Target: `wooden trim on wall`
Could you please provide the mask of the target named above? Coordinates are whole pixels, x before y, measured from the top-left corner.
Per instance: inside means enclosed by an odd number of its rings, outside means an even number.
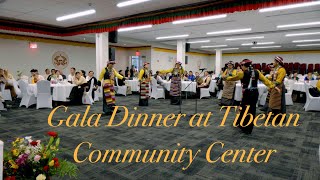
[[[159,52],[164,52],[173,53],[177,53],[177,51],[175,50],[163,48],[153,47],[152,49]],[[204,56],[208,56],[209,58],[210,54],[201,53],[197,52],[186,52],[186,55],[191,55]]]

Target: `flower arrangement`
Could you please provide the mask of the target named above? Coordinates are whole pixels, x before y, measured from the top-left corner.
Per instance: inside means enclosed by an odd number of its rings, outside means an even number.
[[[65,160],[58,159],[56,155],[59,151],[60,138],[56,132],[49,132],[47,133],[50,138],[46,145],[41,142],[41,140],[33,140],[31,136],[23,138],[19,138],[15,139],[12,143],[12,147],[11,151],[5,153],[4,158],[4,174],[5,180],[26,179],[47,180],[51,177],[55,175],[59,175],[61,177],[68,175],[72,178],[77,178],[78,169],[76,165],[72,163]]]

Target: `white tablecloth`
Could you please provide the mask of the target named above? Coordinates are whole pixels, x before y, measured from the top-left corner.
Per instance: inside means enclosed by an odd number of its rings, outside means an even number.
[[[242,99],[242,88],[241,84],[237,83],[239,84],[236,84],[236,87],[234,99],[237,101],[241,101]],[[267,92],[267,89],[265,85],[263,84],[258,84],[258,88],[259,94],[258,103],[260,99],[263,94],[263,93]]]
[[[196,93],[196,82],[192,82],[191,84],[191,81],[182,81],[181,84],[181,90],[184,91],[192,92]],[[166,89],[166,90],[170,91],[171,82],[169,81],[164,81],[163,84]],[[185,87],[189,86],[188,87],[188,88]]]
[[[68,101],[67,99],[69,96],[72,89],[75,85],[73,84],[51,84],[51,86],[53,89],[53,94],[52,94],[54,102],[55,101],[64,101],[64,102]],[[27,88],[27,91],[29,95],[33,95],[37,96],[37,85],[35,84],[29,84]]]
[[[139,91],[140,87],[139,86],[139,81],[137,80],[127,80],[125,81],[127,84],[128,85],[131,87],[131,91],[135,91],[135,92]]]
[[[303,92],[305,92],[305,88],[304,84],[305,83],[297,82],[293,84],[293,90]]]

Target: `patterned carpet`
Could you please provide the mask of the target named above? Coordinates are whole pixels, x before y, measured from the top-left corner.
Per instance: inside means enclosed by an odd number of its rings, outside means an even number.
[[[209,121],[210,127],[189,127],[188,118],[181,120],[177,127],[132,127],[122,126],[113,128],[103,126],[109,122],[110,116],[103,116],[100,120],[101,126],[97,128],[81,127],[74,127],[68,128],[64,126],[55,128],[51,127],[46,123],[51,109],[42,109],[38,110],[34,107],[28,108],[12,108],[5,112],[1,112],[0,121],[0,139],[6,142],[18,136],[32,135],[37,138],[43,138],[47,131],[57,131],[60,135],[63,152],[58,157],[73,161],[73,151],[80,142],[88,141],[93,144],[92,149],[104,150],[109,149],[139,149],[143,150],[150,149],[168,149],[172,150],[184,148],[195,150],[201,149],[201,151],[187,170],[182,170],[187,164],[187,157],[184,163],[149,163],[145,164],[139,163],[103,163],[99,162],[94,164],[88,162],[77,164],[80,170],[79,179],[273,179],[298,179],[315,180],[320,178],[319,146],[320,142],[320,112],[306,112],[302,111],[303,104],[296,104],[287,108],[287,113],[297,113],[301,115],[299,122],[301,125],[297,127],[277,128],[266,127],[254,128],[253,133],[249,135],[242,134],[237,129],[232,127],[232,121],[236,115],[233,111],[229,117],[225,127],[218,126],[224,115],[224,111],[220,111],[217,99],[198,99],[198,112],[203,113],[213,112]],[[222,163],[221,161],[211,164],[206,160],[206,151],[211,144],[219,140],[225,144],[224,149],[216,145],[211,154],[213,159],[218,157],[228,149],[242,149],[249,150],[253,147],[257,149],[276,149],[279,153],[272,154],[268,163]],[[179,106],[171,106],[169,99],[149,100],[149,107],[138,107],[138,95],[125,96],[117,96],[117,104],[127,106],[130,114],[135,113],[161,113],[165,115],[172,113],[179,114]],[[86,109],[86,105],[81,106],[70,106],[66,113],[59,109],[54,115],[54,124],[60,119],[65,119],[72,113],[81,113],[80,121]],[[195,99],[183,100],[182,113],[191,114],[195,112]],[[101,113],[103,103],[99,102],[90,107],[89,117],[92,113]],[[82,148],[80,158],[87,156],[91,151]],[[116,116],[117,123],[124,116],[123,111]],[[177,143],[182,144],[178,148]]]

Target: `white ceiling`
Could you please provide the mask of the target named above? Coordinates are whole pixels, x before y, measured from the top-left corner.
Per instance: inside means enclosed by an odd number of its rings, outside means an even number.
[[[0,17],[14,18],[15,19],[40,23],[53,25],[65,27],[88,23],[93,22],[110,19],[142,13],[151,11],[195,3],[208,1],[206,0],[170,0],[172,1],[164,0],[154,0],[131,6],[119,8],[116,5],[120,2],[126,1],[124,0],[6,0],[4,3],[0,4]],[[93,8],[96,10],[96,14],[68,21],[57,22],[56,17],[74,13],[90,9]],[[90,8],[89,3],[92,3],[91,7]]]
[[[184,34],[190,34],[187,40],[211,40],[211,43],[192,44],[190,48],[211,53],[214,53],[216,48],[204,49],[199,47],[210,45],[228,45],[224,48],[239,48],[241,49],[227,52],[244,52],[277,51],[300,50],[319,50],[320,46],[308,47],[297,47],[296,43],[292,43],[293,40],[314,39],[320,39],[320,35],[293,37],[285,37],[285,34],[292,33],[315,32],[320,32],[320,25],[312,26],[290,28],[278,29],[275,27],[278,25],[318,21],[320,21],[320,6],[313,6],[315,7],[301,8],[274,12],[262,13],[255,11],[240,12],[229,14],[227,18],[177,25],[170,23],[155,25],[152,28],[120,33],[119,43],[114,45],[131,47],[136,46],[143,46],[159,44],[176,45],[176,40],[156,40],[156,37],[162,36]],[[97,14],[95,21],[105,19],[117,17],[125,15],[140,13],[175,6],[184,5],[189,3],[202,2],[198,0],[177,0],[171,1],[155,0],[139,5],[127,7],[120,10],[114,5],[121,0],[111,0],[106,3],[107,0],[91,0],[93,4],[100,5],[96,8]],[[67,8],[69,4],[79,4],[79,7],[89,2],[85,0],[68,0],[67,3],[62,0],[28,0],[28,2],[38,2],[39,4],[52,3],[56,3],[45,10],[49,13],[45,16],[39,16],[44,19],[40,21],[33,20],[39,22],[45,22],[54,25],[68,26],[87,22],[91,22],[93,17],[77,20],[72,20],[66,21],[63,25],[56,22],[55,18],[58,14],[55,15],[51,12],[59,12],[62,5],[65,13],[71,13],[71,10]],[[252,28],[251,32],[213,36],[207,36],[206,32],[236,29],[241,28]],[[240,46],[244,43],[250,43],[254,41],[261,42],[276,42],[269,46],[278,45],[282,46],[281,48],[267,49],[252,49],[251,46]],[[69,37],[60,37],[57,39],[61,39],[85,42],[95,42],[95,38],[94,34],[88,34]],[[19,7],[23,10],[22,6],[30,7],[16,2],[24,2],[27,0],[7,0],[4,5],[0,5],[0,17],[2,14],[2,10],[8,2],[7,8],[12,10],[16,9],[18,11]],[[226,41],[227,38],[240,37],[257,36],[257,35],[266,37],[264,39],[252,40],[230,41]],[[58,38],[56,37],[40,35],[43,37]],[[60,4],[59,8],[56,6]],[[9,15],[15,16],[9,13]],[[319,44],[320,42],[314,42]]]

